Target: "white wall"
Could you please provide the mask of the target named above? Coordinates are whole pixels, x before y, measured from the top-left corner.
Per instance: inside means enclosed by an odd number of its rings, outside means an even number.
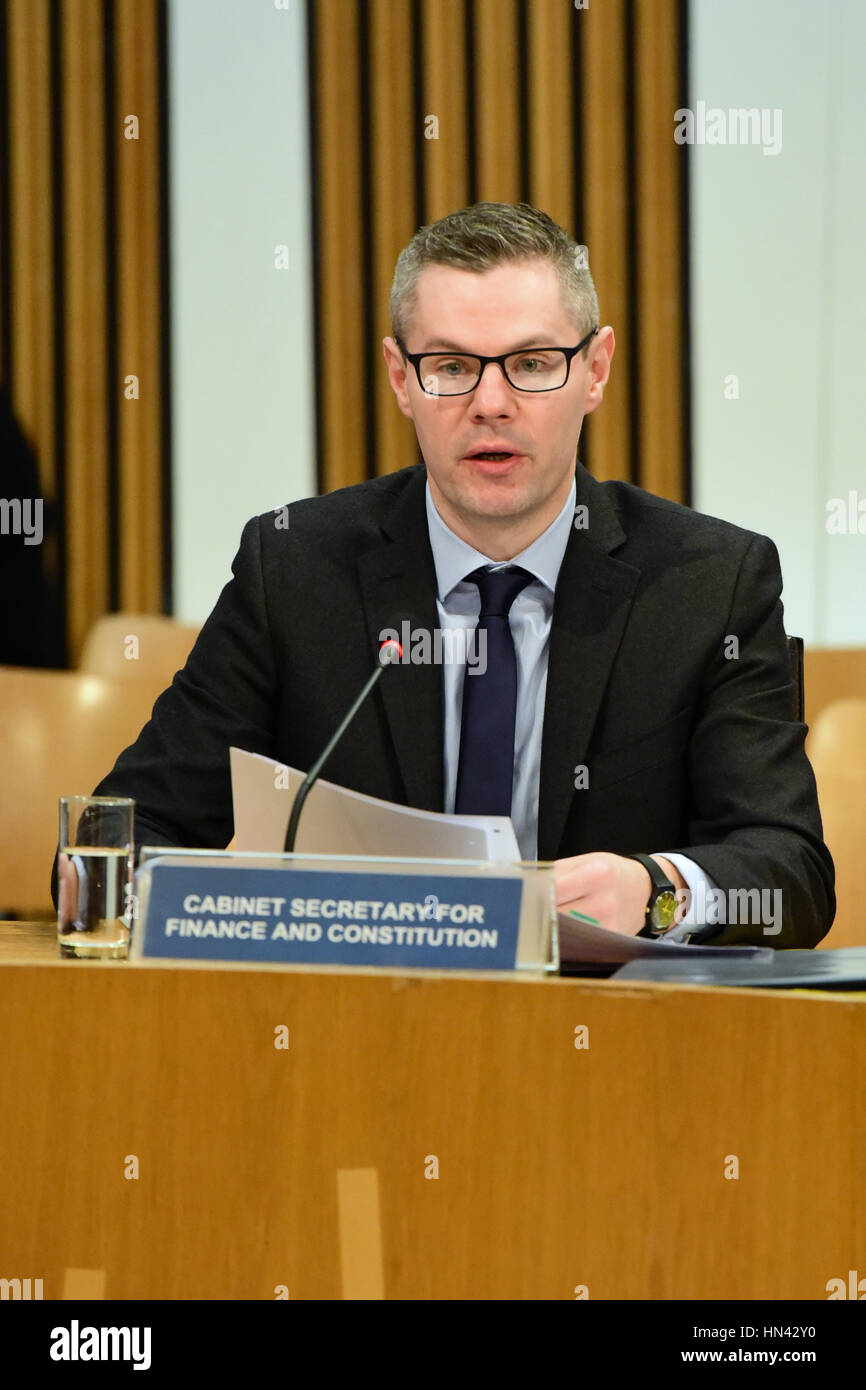
[[[315,491],[312,325],[305,17],[304,0],[286,0],[287,10],[243,0],[169,0],[170,215],[172,314],[174,612],[188,622],[206,618],[228,578],[244,521],[253,515]],[[275,270],[275,246],[288,245],[290,269]]]
[[[866,53],[866,7],[858,0],[691,0],[690,106],[782,108],[782,152],[765,156],[759,146],[706,145],[691,147],[692,358],[694,418],[694,506],[771,536],[781,551],[787,629],[814,644],[862,645],[866,640],[866,534],[828,535],[827,501],[856,490],[866,509],[866,456],[862,418],[866,389],[866,282],[863,269],[866,175],[862,83]],[[739,399],[725,399],[725,380],[730,373],[739,378]]]

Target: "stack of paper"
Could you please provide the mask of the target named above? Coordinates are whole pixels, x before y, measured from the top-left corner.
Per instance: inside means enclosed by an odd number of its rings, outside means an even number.
[[[513,825],[508,817],[450,815],[417,810],[351,791],[320,779],[309,793],[300,818],[295,848],[298,853],[519,862],[521,857]],[[282,851],[291,808],[305,773],[260,756],[231,747],[230,754],[235,834],[228,848],[249,851]]]

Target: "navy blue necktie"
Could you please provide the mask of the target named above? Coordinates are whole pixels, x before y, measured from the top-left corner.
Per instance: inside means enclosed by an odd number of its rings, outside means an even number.
[[[512,602],[534,576],[517,567],[505,570],[477,570],[466,576],[467,581],[477,584],[481,599],[475,653],[478,670],[467,664],[464,678],[460,748],[456,786],[455,813],[469,814],[510,815],[513,776],[517,681],[516,657],[508,617]]]

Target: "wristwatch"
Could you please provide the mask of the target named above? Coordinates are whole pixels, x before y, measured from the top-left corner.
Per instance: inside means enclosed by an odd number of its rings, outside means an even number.
[[[637,860],[644,866],[650,875],[653,885],[647,905],[645,923],[638,936],[643,937],[656,938],[663,935],[674,925],[678,904],[676,894],[676,886],[670,880],[657,862],[649,856],[641,853],[624,856]]]

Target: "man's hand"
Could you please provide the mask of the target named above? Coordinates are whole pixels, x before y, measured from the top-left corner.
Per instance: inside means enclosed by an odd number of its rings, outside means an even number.
[[[596,920],[607,929],[634,936],[640,932],[646,920],[646,908],[653,886],[648,872],[637,860],[606,852],[594,852],[556,861],[555,874],[557,905],[560,911],[573,909]],[[686,884],[680,873],[667,859],[660,856],[652,856],[679,890],[686,890]]]

